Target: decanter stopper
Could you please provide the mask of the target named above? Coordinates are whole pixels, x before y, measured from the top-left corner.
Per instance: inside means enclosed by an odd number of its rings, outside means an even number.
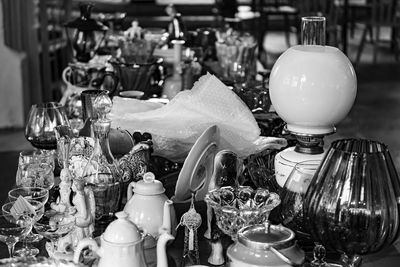
[[[315,248],[314,246],[313,253],[314,259],[311,263],[310,266],[313,267],[327,267],[331,266],[327,263],[325,261],[326,250],[324,246],[318,243],[315,243]]]
[[[183,257],[181,267],[190,266],[200,264],[199,253],[198,241],[197,230],[201,225],[202,221],[201,216],[195,209],[194,202],[195,196],[195,192],[192,192],[192,196],[190,209],[182,215],[180,224],[177,226],[182,225],[185,227],[184,248]]]

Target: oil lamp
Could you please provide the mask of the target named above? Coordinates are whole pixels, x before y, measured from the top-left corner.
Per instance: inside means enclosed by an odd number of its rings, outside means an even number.
[[[275,173],[278,184],[283,187],[288,176],[296,163],[307,160],[322,160],[325,152],[323,146],[323,137],[336,131],[335,125],[343,119],[349,112],[355,100],[357,88],[357,81],[354,69],[350,61],[338,48],[325,45],[325,17],[303,17],[301,23],[301,45],[291,47],[280,56],[272,68],[269,84],[271,102],[279,116],[286,122],[286,130],[295,136],[298,142],[296,146],[287,148],[276,155],[275,160]]]
[[[74,56],[78,62],[87,62],[93,57],[95,52],[102,41],[108,28],[100,22],[92,18],[91,19],[92,4],[80,4],[80,16],[73,20],[68,22],[64,25],[67,31],[67,36],[71,44],[74,51]],[[101,38],[96,38],[96,32],[100,34]]]

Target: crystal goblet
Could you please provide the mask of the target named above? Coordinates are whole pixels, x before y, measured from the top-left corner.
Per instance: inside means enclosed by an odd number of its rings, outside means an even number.
[[[10,201],[15,201],[21,196],[28,200],[32,200],[40,202],[43,206],[47,203],[49,196],[49,190],[39,187],[19,187],[13,189],[8,192],[8,197]],[[40,241],[43,237],[37,234],[36,234],[31,231],[23,240],[24,243],[24,247],[15,251],[15,254],[21,256],[33,256],[39,254],[39,249],[32,247],[31,243]]]
[[[26,125],[25,132],[25,136],[28,141],[35,147],[41,149],[56,149],[57,144],[56,137],[54,132],[54,128],[59,125],[69,125],[69,121],[63,106],[61,104],[54,102],[44,102],[46,103],[36,104],[32,105],[28,117],[28,121]]]

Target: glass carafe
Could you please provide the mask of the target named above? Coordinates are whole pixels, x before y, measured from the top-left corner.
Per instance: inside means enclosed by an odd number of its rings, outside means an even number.
[[[399,208],[400,186],[399,179],[387,146],[379,142],[360,139],[342,139],[332,143],[319,168],[316,172],[306,193],[304,204],[305,208],[304,212],[312,234],[313,238],[319,241],[328,249],[338,251],[342,256],[343,266],[358,266],[360,262],[359,254],[367,254],[379,251],[391,244],[397,239],[399,231]]]

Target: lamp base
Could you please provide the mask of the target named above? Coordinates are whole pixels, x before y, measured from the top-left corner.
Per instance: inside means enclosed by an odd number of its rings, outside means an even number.
[[[325,155],[325,152],[321,146],[322,153],[317,154],[313,154],[303,153],[296,151],[296,147],[290,147],[278,153],[275,157],[274,165],[275,169],[275,174],[276,180],[279,186],[283,188],[286,181],[292,170],[297,163],[308,160],[322,161]]]

